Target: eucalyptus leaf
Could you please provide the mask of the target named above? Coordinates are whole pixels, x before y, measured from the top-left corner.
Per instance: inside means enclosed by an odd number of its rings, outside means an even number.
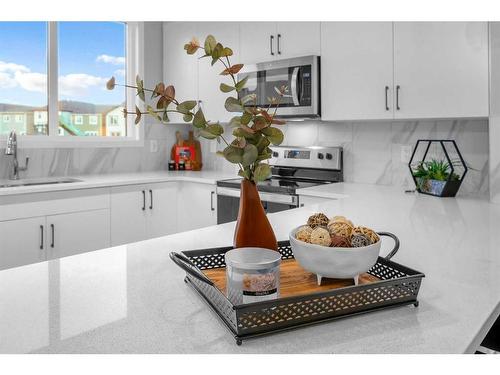
[[[204,45],[205,53],[209,55],[211,55],[214,49],[217,44],[216,40],[215,40],[214,36],[210,35],[208,35],[205,40]]]
[[[254,94],[249,94],[241,98],[241,103],[244,105],[251,102],[255,102],[256,98],[256,95]]]
[[[135,121],[134,121],[136,125],[138,125],[141,119],[141,115],[142,115],[140,110],[136,104],[135,108],[135,112],[136,116]]]
[[[277,146],[281,144],[283,142],[284,136],[283,132],[281,130],[274,127],[268,127],[261,130],[261,131],[269,140],[272,144]]]
[[[162,117],[162,121],[166,123],[168,123],[170,120],[168,116],[168,112],[165,110],[163,113]]]
[[[177,105],[176,109],[183,114],[187,114],[197,105],[197,101],[192,100],[190,101],[185,101]]]
[[[248,80],[248,76],[245,77],[236,83],[238,84],[235,85],[236,91],[240,91],[244,88]]]
[[[229,123],[229,125],[233,127],[240,126],[241,124],[241,116],[236,116],[232,117]]]
[[[206,122],[202,109],[200,108],[195,114],[193,121],[193,126],[195,126],[197,128],[202,128],[205,126]]]
[[[220,124],[216,123],[215,124],[211,124],[207,126],[204,130],[205,130],[212,134],[216,136],[219,136],[223,134],[224,133],[224,129],[223,128]]]
[[[244,166],[248,166],[256,161],[256,160],[258,156],[258,152],[257,147],[251,144],[247,144],[243,149],[244,151],[242,159],[242,165]]]
[[[236,98],[232,97],[228,97],[225,102],[225,107],[228,112],[242,112],[243,110],[243,108],[241,102]]]
[[[263,181],[267,179],[270,175],[271,173],[271,169],[269,165],[264,163],[260,163],[254,170],[253,178],[255,182]]]
[[[235,87],[228,85],[224,83],[221,83],[220,86],[220,90],[225,93],[231,92],[231,91],[235,90]]]
[[[239,176],[244,178],[246,179],[250,179],[250,172],[249,168],[246,168],[243,170],[240,169],[238,173]]]
[[[243,154],[243,149],[242,149],[229,145],[223,151],[224,156],[228,161],[232,163],[237,164],[242,162]]]
[[[199,135],[204,138],[207,139],[214,139],[218,136],[211,133],[205,129],[201,129],[199,132]]]
[[[253,115],[245,111],[241,117],[241,124],[246,125],[250,124],[249,123],[252,119]]]
[[[184,122],[191,122],[193,118],[193,115],[190,113],[186,114],[184,114],[183,118]]]

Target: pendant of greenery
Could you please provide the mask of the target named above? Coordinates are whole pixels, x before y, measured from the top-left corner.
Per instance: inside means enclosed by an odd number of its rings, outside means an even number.
[[[126,84],[122,85],[116,83],[113,76],[107,83],[107,89],[112,90],[116,86],[120,86],[135,89],[138,96],[144,104],[145,111],[136,106],[135,112],[124,110],[124,115],[135,115],[135,123],[138,124],[142,115],[146,114],[163,123],[169,123],[169,113],[179,113],[183,115],[183,120],[192,124],[197,130],[197,135],[207,139],[223,142],[226,146],[223,151],[218,153],[228,161],[239,166],[239,176],[254,182],[262,181],[269,177],[271,173],[270,166],[266,161],[272,157],[271,145],[280,145],[283,141],[284,136],[282,131],[274,125],[281,125],[285,122],[276,118],[277,110],[281,99],[287,95],[288,90],[287,86],[275,87],[276,97],[268,98],[269,105],[264,108],[256,106],[256,94],[251,94],[238,98],[238,93],[242,91],[245,87],[248,77],[237,80],[236,74],[243,68],[243,64],[231,64],[230,58],[233,54],[232,50],[219,42],[211,35],[207,35],[203,48],[195,38],[184,46],[187,54],[193,55],[199,50],[204,50],[204,55],[200,58],[211,58],[211,66],[220,63],[225,67],[219,74],[223,76],[230,76],[232,84],[221,83],[219,89],[229,95],[225,102],[225,109],[229,112],[234,114],[230,122],[234,139],[229,142],[224,135],[224,129],[218,121],[207,120],[201,108],[195,109],[197,105],[197,100],[187,100],[181,101],[176,98],[175,87],[159,82],[154,89],[145,88],[142,78],[137,76],[135,85]],[[150,97],[146,101],[146,92]]]

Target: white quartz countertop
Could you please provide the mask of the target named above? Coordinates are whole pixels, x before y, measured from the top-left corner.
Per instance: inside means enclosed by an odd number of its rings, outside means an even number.
[[[128,185],[154,183],[173,181],[185,181],[209,184],[215,184],[217,180],[235,178],[235,174],[230,174],[218,171],[206,170],[208,171],[166,171],[144,172],[120,174],[85,175],[79,176],[67,176],[79,180],[78,182],[37,185],[6,187],[0,188],[0,196],[5,195],[13,195],[55,191],[72,190]],[[5,180],[0,180],[0,185],[10,183],[13,181]],[[28,182],[31,180],[23,180]],[[18,183],[23,181],[16,181]]]
[[[325,203],[268,215],[279,240],[287,239],[290,229],[303,223],[311,213],[322,211],[329,215],[345,215],[356,223],[398,235],[401,241],[401,249],[392,259],[425,274],[419,296],[420,307],[406,306],[375,312],[247,341],[238,347],[225,327],[194,291],[183,282],[184,273],[172,263],[168,256],[169,252],[228,245],[232,242],[234,222],[146,241],[17,268],[0,271],[0,352],[85,353],[460,353],[473,351],[500,312],[500,242],[498,234],[500,226],[500,207],[484,200],[465,197],[443,199],[417,194],[405,194],[401,190],[367,185],[337,184],[332,188],[344,192],[345,198]],[[388,238],[383,244],[383,255],[393,246]]]

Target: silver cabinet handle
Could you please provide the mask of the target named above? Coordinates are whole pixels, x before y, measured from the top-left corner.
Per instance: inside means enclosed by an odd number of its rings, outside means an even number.
[[[43,250],[44,246],[44,226],[42,225],[40,225],[40,235],[41,233],[40,242],[40,250]]]
[[[51,248],[54,248],[55,244],[55,226],[54,224],[50,224],[51,228]]]
[[[270,53],[273,57],[274,56],[273,45],[274,35],[270,35]]]
[[[146,208],[146,194],[145,190],[142,190],[143,198],[143,205],[142,210],[144,211]]]
[[[214,198],[215,192],[213,191],[211,191],[211,211],[215,211],[214,202]]]
[[[280,43],[281,38],[281,34],[277,34],[277,52],[279,56],[281,54]]]
[[[399,110],[400,110],[399,101],[399,92],[401,87],[398,84],[396,87],[396,109]]]
[[[388,96],[389,86],[385,86],[385,107],[386,111],[389,111],[388,100]]]
[[[150,188],[149,192],[150,194],[150,204],[149,209],[152,210],[153,208],[153,192]]]

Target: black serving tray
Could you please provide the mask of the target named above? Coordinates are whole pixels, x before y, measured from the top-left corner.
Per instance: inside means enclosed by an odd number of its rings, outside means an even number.
[[[417,297],[424,274],[389,260],[398,251],[399,240],[397,246],[386,258],[378,257],[377,262],[367,273],[381,280],[366,284],[356,285],[308,294],[281,298],[274,300],[238,305],[233,305],[208,277],[200,271],[225,267],[225,253],[234,247],[223,247],[170,253],[171,259],[186,272],[185,282],[194,289],[219,317],[234,336],[237,345],[241,345],[242,340],[279,332],[318,323],[392,307],[412,304],[418,306]],[[280,241],[278,246],[283,260],[294,258],[289,241]]]

